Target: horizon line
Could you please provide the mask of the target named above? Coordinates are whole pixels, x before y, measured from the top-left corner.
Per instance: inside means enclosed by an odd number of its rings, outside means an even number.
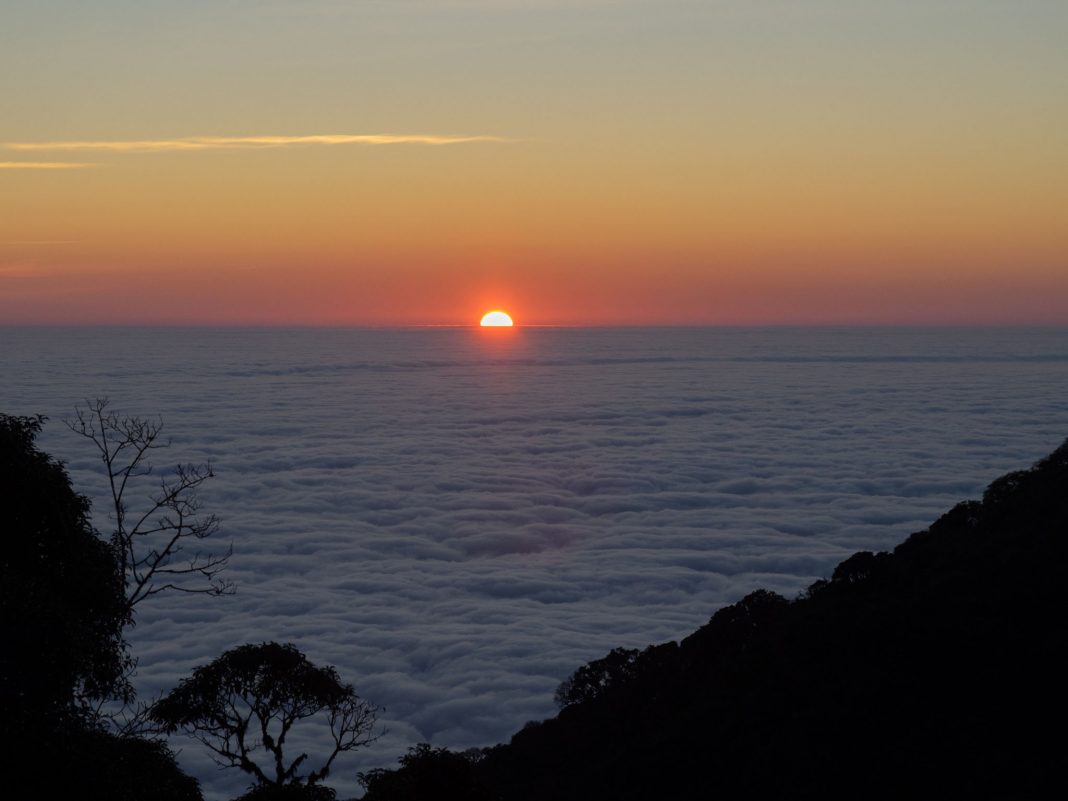
[[[513,331],[522,329],[806,329],[1068,329],[1068,321],[1045,323],[990,322],[956,323],[914,322],[872,322],[868,323],[846,322],[717,323],[713,322],[691,323],[521,323],[508,327],[491,327],[492,331]],[[378,330],[467,329],[487,330],[477,322],[469,323],[315,323],[285,322],[281,323],[227,322],[0,322],[0,328],[104,328],[123,329],[146,328],[173,329],[253,329],[257,330],[288,329]]]

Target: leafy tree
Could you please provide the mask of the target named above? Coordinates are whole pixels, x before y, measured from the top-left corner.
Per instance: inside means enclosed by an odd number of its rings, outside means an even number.
[[[399,759],[400,766],[397,770],[376,769],[358,775],[366,791],[362,801],[488,801],[493,797],[477,776],[476,767],[482,753],[476,749],[460,753],[422,743],[409,749],[408,753]]]
[[[149,597],[168,590],[215,595],[233,593],[233,584],[218,577],[228,564],[232,547],[221,553],[201,552],[199,543],[216,533],[219,521],[214,514],[202,514],[197,491],[214,475],[210,464],[178,464],[171,473],[160,476],[157,490],[146,499],[144,508],[132,512],[129,503],[134,481],[154,473],[149,457],[152,451],[169,447],[170,440],[162,437],[163,421],[118,415],[110,411],[108,398],[99,398],[75,408],[75,417],[66,423],[72,431],[90,440],[98,451],[107,475],[114,525],[111,542],[119,557],[126,583],[127,604],[130,610]],[[197,542],[197,550],[187,555],[186,546]]]
[[[789,601],[776,593],[761,589],[753,591],[736,603],[717,610],[707,625],[685,639],[683,643],[688,649],[706,651],[715,658],[730,658],[747,649],[753,638],[773,624],[786,613],[790,605]]]
[[[577,669],[570,677],[560,684],[555,692],[554,699],[560,708],[586,702],[599,697],[611,689],[620,687],[628,682],[635,676],[640,653],[637,649],[616,648],[603,658],[591,662]]]
[[[36,448],[35,442],[44,418],[0,416],[0,509],[3,541],[0,556],[0,706],[4,711],[0,725],[16,728],[30,724],[55,723],[89,715],[94,704],[109,700],[127,700],[133,695],[125,676],[130,662],[122,632],[130,617],[113,549],[96,537],[88,521],[88,499],[74,492],[64,466]]]
[[[154,705],[150,716],[169,733],[180,730],[204,743],[220,765],[242,769],[260,786],[313,785],[326,778],[337,755],[372,743],[378,708],[357,696],[352,686],[342,683],[334,667],[317,667],[292,645],[271,642],[239,646],[224,653],[208,664],[195,669],[192,675]],[[294,724],[316,717],[328,725],[334,746],[319,767],[302,776],[300,772],[309,756],[305,752],[291,759],[283,752]]]
[[[122,634],[130,618],[119,559],[111,546],[97,537],[88,521],[89,501],[74,491],[64,467],[34,445],[44,418],[0,416],[0,614],[0,769],[4,791],[14,798],[61,797],[136,801],[149,795],[160,801],[199,801],[198,783],[178,770],[173,754],[163,743],[113,735],[104,730],[99,705],[113,701],[128,702],[133,695],[128,680],[131,663]]]

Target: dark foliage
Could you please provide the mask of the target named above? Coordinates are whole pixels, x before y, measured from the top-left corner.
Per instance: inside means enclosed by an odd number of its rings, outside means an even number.
[[[255,786],[234,801],[335,801],[336,793],[333,789],[320,784],[285,784],[281,785],[273,784],[265,785],[261,784]]]
[[[174,755],[164,743],[135,737],[119,737],[105,732],[89,731],[75,733],[67,739],[53,764],[53,770],[42,777],[49,796],[82,799],[98,799],[110,801],[202,801],[198,781],[182,773],[176,763]],[[69,788],[64,792],[57,792],[60,787]]]
[[[477,777],[476,765],[481,753],[456,753],[444,748],[433,748],[428,744],[419,744],[399,759],[401,768],[397,770],[376,769],[358,776],[366,791],[362,801],[491,801],[494,797]]]
[[[122,632],[128,620],[122,576],[110,547],[96,537],[88,521],[88,500],[74,492],[64,467],[37,449],[34,443],[43,419],[0,416],[0,513],[2,517],[0,557],[0,699],[4,712],[2,725],[18,728],[46,720],[55,723],[83,713],[79,703],[129,697],[129,688],[124,681],[127,658]]]
[[[773,799],[951,797],[1035,798],[1063,781],[1062,743],[1045,724],[1059,727],[1066,711],[1063,678],[1068,672],[1064,579],[1068,563],[1068,447],[1068,442],[1033,468],[993,481],[981,501],[963,503],[889,553],[857,553],[794,602],[761,590],[716,613],[707,625],[684,640],[636,652],[619,650],[578,670],[557,692],[563,708],[556,718],[523,729],[507,744],[487,750],[475,767],[477,778],[505,801],[544,801],[751,798]],[[373,801],[408,799],[400,790],[374,796]],[[406,764],[392,776],[390,787],[402,787]]]
[[[88,500],[74,492],[64,467],[34,446],[43,419],[0,416],[0,720],[0,767],[5,795],[29,798],[57,797],[86,799],[194,801],[201,798],[197,782],[181,773],[164,744],[105,733],[96,706],[107,701],[128,702],[132,693],[126,680],[131,664],[121,632],[130,619],[121,567],[113,549],[97,537],[88,522]]]
[[[83,801],[202,801],[198,781],[182,773],[176,763],[174,755],[164,743],[132,737],[123,737],[72,723],[43,735],[38,729],[21,733],[12,750],[4,750],[4,798],[21,799],[79,799]]]
[[[221,765],[238,768],[252,776],[259,785],[314,784],[325,778],[338,755],[373,742],[377,707],[359,698],[351,685],[342,684],[334,667],[316,667],[294,645],[270,643],[244,645],[227,651],[199,669],[153,706],[150,716],[168,732],[183,731],[206,745]],[[317,769],[302,774],[308,754],[286,757],[286,740],[296,722],[316,717],[329,727],[334,746]]]
[[[641,652],[636,649],[615,648],[604,658],[592,662],[579,668],[573,675],[559,685],[553,697],[560,708],[574,704],[585,703],[601,697],[616,689],[624,686],[633,680],[639,672],[638,664]]]

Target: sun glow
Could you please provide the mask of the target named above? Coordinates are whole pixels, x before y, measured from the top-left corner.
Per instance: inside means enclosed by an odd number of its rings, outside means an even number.
[[[481,319],[480,326],[485,327],[512,327],[514,324],[512,319],[506,312],[495,310],[486,313]]]

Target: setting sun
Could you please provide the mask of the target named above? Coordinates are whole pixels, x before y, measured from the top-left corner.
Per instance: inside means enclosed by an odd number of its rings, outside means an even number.
[[[486,313],[481,319],[480,326],[485,327],[512,327],[514,324],[512,319],[506,312],[494,310]]]

